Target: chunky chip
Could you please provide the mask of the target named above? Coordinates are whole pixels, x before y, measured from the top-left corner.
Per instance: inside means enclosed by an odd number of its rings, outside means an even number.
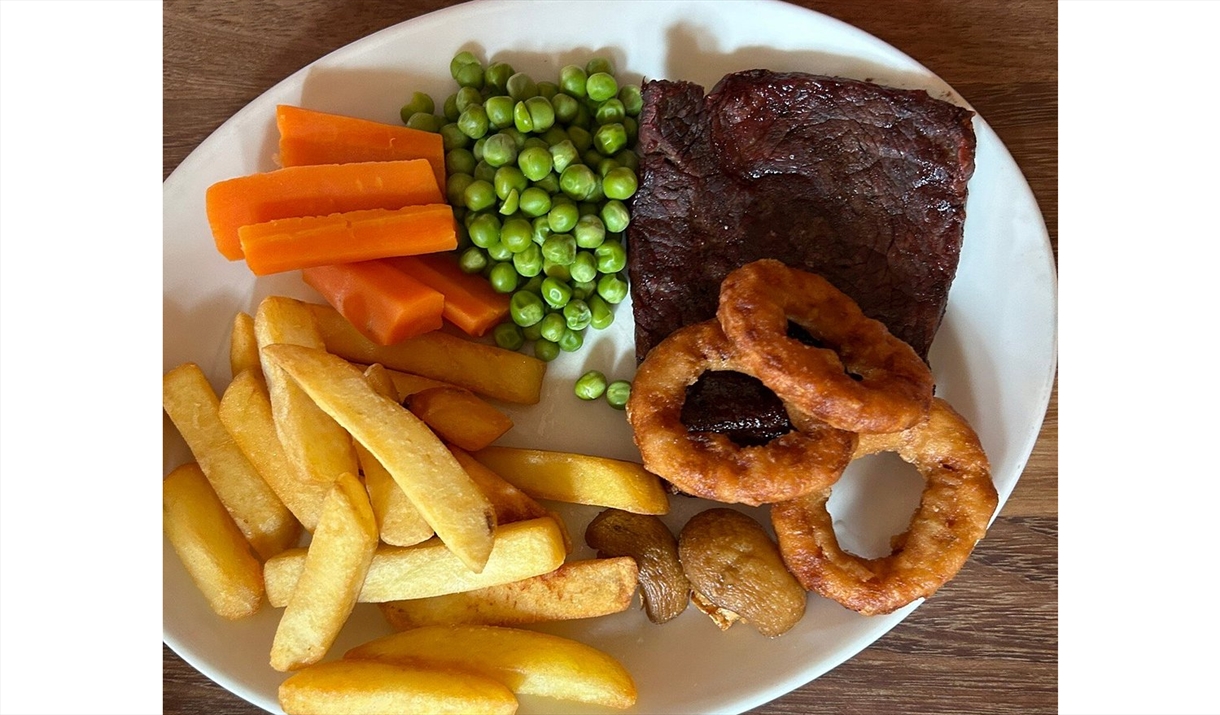
[[[280,685],[278,695],[281,706],[288,715],[367,715],[371,713],[407,715],[455,715],[459,713],[477,713],[481,715],[514,715],[519,704],[512,692],[498,681],[474,674],[368,661],[345,661],[341,660],[313,665],[291,676]]]
[[[660,515],[668,512],[668,498],[658,477],[646,471],[640,464],[593,456],[561,452],[501,447],[489,447],[475,453],[476,459],[534,498],[615,508],[635,513]]]

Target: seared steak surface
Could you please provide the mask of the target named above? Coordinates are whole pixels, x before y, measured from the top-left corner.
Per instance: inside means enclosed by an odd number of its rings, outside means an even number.
[[[893,89],[866,82],[805,74],[752,70],[725,76],[705,98],[702,87],[687,82],[655,81],[645,83],[639,125],[640,183],[629,228],[629,270],[634,309],[637,360],[676,328],[715,316],[720,282],[732,269],[761,258],[772,258],[824,276],[925,358],[943,315],[961,249],[967,183],[974,169],[975,139],[969,110],[930,97],[926,92]],[[759,399],[757,389],[744,390],[730,410],[722,402],[726,394],[736,394],[733,385],[694,388],[684,416],[689,429],[727,431],[750,442],[749,431],[762,426],[754,442],[790,428],[784,415],[777,423],[775,399]],[[725,427],[725,414],[740,415],[735,426]],[[703,382],[722,379],[712,373]]]

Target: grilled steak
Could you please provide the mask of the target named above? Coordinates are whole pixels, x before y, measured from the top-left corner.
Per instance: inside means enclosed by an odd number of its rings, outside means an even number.
[[[726,75],[705,98],[702,87],[687,82],[653,81],[645,84],[639,124],[640,183],[629,228],[629,270],[634,307],[637,360],[676,328],[715,316],[720,282],[733,269],[766,256],[824,276],[925,358],[943,316],[961,245],[967,182],[973,172],[975,143],[969,110],[930,97],[926,92],[893,89],[866,82],[797,73],[754,70]],[[684,417],[689,430],[717,429],[749,441],[763,441],[791,428],[774,398],[762,400],[758,389],[736,390],[740,377],[736,383],[694,387]],[[742,394],[727,411],[723,401],[726,394]],[[726,427],[726,414],[740,416]],[[722,380],[713,372],[703,382]]]

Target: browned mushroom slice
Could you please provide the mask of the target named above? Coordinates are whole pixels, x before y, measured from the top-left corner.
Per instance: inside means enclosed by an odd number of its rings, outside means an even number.
[[[679,562],[677,541],[662,521],[655,516],[630,513],[616,509],[607,509],[592,520],[585,533],[586,542],[598,551],[599,558],[629,556],[635,559],[639,569],[639,581],[642,588],[644,606],[649,619],[656,624],[665,623],[684,611],[689,601],[690,585]]]
[[[764,635],[774,637],[787,632],[804,616],[807,593],[784,566],[778,547],[755,520],[740,512],[723,508],[714,508],[700,513],[689,520],[679,536],[679,560],[695,594],[696,605],[713,619],[722,630],[731,626],[735,616],[751,624]]]

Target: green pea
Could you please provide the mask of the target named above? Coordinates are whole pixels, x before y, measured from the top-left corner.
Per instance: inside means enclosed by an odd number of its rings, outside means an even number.
[[[537,84],[528,74],[521,72],[517,72],[510,76],[506,83],[506,89],[510,97],[516,102],[520,102],[532,97],[537,96],[538,92]]]
[[[624,204],[619,199],[612,199],[603,204],[600,216],[607,230],[616,233],[620,233],[626,229],[630,220],[630,215]]]
[[[476,215],[468,227],[470,238],[474,245],[485,249],[501,240],[501,221],[492,213],[481,213]]]
[[[483,67],[477,63],[470,63],[460,67],[454,78],[461,87],[468,87],[476,89],[481,89],[484,85],[485,79]]]
[[[560,189],[559,176],[555,172],[551,172],[542,178],[532,182],[533,185],[545,191],[550,195],[557,196]]]
[[[549,100],[551,99],[559,93],[559,87],[556,83],[548,81],[541,81],[537,83],[538,95]]]
[[[602,273],[616,273],[622,270],[626,265],[626,253],[621,243],[614,240],[607,240],[594,250],[594,255],[597,260],[597,270]]]
[[[571,164],[565,168],[560,177],[560,189],[567,195],[576,200],[583,200],[587,198],[596,180],[593,172],[588,166],[581,164]]]
[[[448,96],[443,105],[443,114],[449,122],[456,122],[460,115],[460,111],[457,106],[457,93]]]
[[[633,117],[638,116],[642,108],[642,101],[641,86],[634,84],[628,84],[620,87],[618,95],[618,99],[623,106],[627,115]]]
[[[541,249],[537,244],[531,243],[520,251],[515,253],[512,260],[515,268],[522,277],[529,278],[537,277],[542,273],[544,260],[542,254]]]
[[[569,126],[567,130],[570,141],[579,152],[583,152],[592,147],[592,135],[585,129],[578,126]]]
[[[518,286],[519,276],[511,262],[499,262],[493,266],[489,275],[489,281],[492,287],[496,292],[505,294],[514,292]]]
[[[587,201],[578,202],[578,207],[581,219],[587,216],[596,216],[599,212],[600,208],[596,203],[585,200]],[[600,224],[600,219],[598,219],[598,220]]]
[[[599,105],[594,113],[594,121],[598,126],[618,122],[622,122],[626,117],[625,109],[623,104],[620,100],[612,98],[607,100]]]
[[[477,161],[483,161],[483,152],[486,142],[486,137],[481,137],[475,141],[471,148],[472,154]]]
[[[617,161],[612,158],[606,157],[602,157],[597,165],[596,172],[598,176],[603,178],[611,171],[620,167]]]
[[[462,148],[456,148],[447,152],[445,158],[446,171],[448,175],[459,174],[472,174],[477,163],[473,155],[468,149]]]
[[[532,131],[538,133],[543,133],[553,125],[555,117],[553,108],[549,100],[542,96],[536,96],[525,100],[514,107],[514,116],[516,128],[521,131]],[[520,109],[523,105],[528,115],[527,127],[522,126]]]
[[[483,181],[493,185],[494,192],[494,179],[497,168],[489,163],[485,154],[483,159],[477,162],[473,175],[477,181]]]
[[[565,129],[560,125],[556,123],[538,137],[544,142],[548,149],[559,143],[567,140],[567,134]]]
[[[577,397],[583,400],[590,401],[600,398],[605,392],[607,385],[607,380],[603,372],[592,370],[579,377],[574,385],[574,391]]]
[[[516,188],[512,188],[502,200],[499,210],[499,214],[507,216],[515,214],[519,211],[519,193]]]
[[[567,265],[550,261],[544,257],[543,268],[543,272],[546,277],[566,282],[571,280],[570,270]]]
[[[600,295],[594,294],[586,298],[586,302],[590,309],[591,315],[590,326],[597,330],[601,330],[610,326],[614,320],[614,314],[611,308]]]
[[[465,209],[455,209],[455,232],[457,241],[456,250],[462,251],[473,245],[469,238],[468,232],[462,221],[458,220],[457,215],[458,211],[465,211]]]
[[[577,252],[575,257],[569,268],[570,273],[574,281],[583,282],[588,282],[596,280],[598,272],[597,261],[593,253],[583,250]]]
[[[635,145],[638,139],[638,121],[634,118],[629,116],[624,118],[622,122],[627,140],[627,145]]]
[[[576,255],[576,245],[574,237],[570,234],[553,233],[545,240],[541,248],[543,257],[552,263],[567,266],[574,262]]]
[[[484,161],[493,167],[499,168],[515,162],[518,154],[515,142],[511,136],[502,133],[498,133],[487,138],[487,141],[483,148]]]
[[[532,186],[520,193],[519,206],[522,213],[532,218],[545,215],[551,209],[551,198],[547,192],[537,187]]]
[[[506,246],[501,241],[497,241],[486,249],[490,258],[494,261],[501,262],[510,262],[515,254]]]
[[[618,274],[608,274],[603,276],[598,280],[597,293],[607,302],[613,304],[617,304],[621,302],[626,298],[628,291],[628,286],[626,282],[619,278]]]
[[[567,234],[573,230],[579,219],[579,211],[575,203],[562,203],[553,199],[553,205],[548,215],[548,224],[553,232]],[[573,238],[572,243],[574,248],[575,242]]]
[[[470,138],[463,134],[458,126],[455,122],[449,122],[440,127],[439,133],[441,134],[443,147],[446,152],[456,149],[463,149],[468,147],[472,144]]]
[[[573,292],[573,299],[586,300],[591,296],[596,295],[596,283],[594,280],[586,281],[576,281],[574,278],[572,282]]]
[[[542,282],[545,278],[545,276],[541,274],[529,278],[520,288],[520,290],[528,291],[541,298],[541,290]]]
[[[569,130],[574,126],[588,130],[593,126],[592,119],[592,115],[588,107],[585,103],[579,103],[576,116],[569,122]]]
[[[400,114],[404,117],[409,117],[416,113],[432,114],[435,110],[435,105],[431,96],[426,93],[417,91],[412,93],[411,97],[403,106]]]
[[[471,104],[461,114],[457,123],[460,130],[469,137],[476,140],[483,137],[487,133],[489,126],[488,115],[481,104]]]
[[[544,339],[538,339],[533,344],[535,357],[544,362],[550,362],[559,356],[560,352],[560,348],[557,343]]]
[[[524,338],[529,341],[537,341],[541,336],[538,324],[536,324],[531,326],[523,327],[522,332]]]
[[[466,207],[473,211],[480,211],[494,205],[496,198],[494,189],[490,182],[476,179],[467,186],[463,194],[464,202]]]
[[[576,331],[581,331],[588,327],[591,321],[591,311],[584,299],[573,298],[563,309],[563,315],[567,328]]]
[[[607,198],[622,200],[630,198],[636,191],[638,187],[638,180],[634,171],[627,167],[620,166],[610,170],[603,178],[603,190]]]
[[[498,324],[493,330],[493,338],[497,346],[507,350],[518,351],[524,344],[524,336],[520,327],[510,322]]]
[[[456,92],[455,101],[455,105],[458,111],[460,118],[460,113],[473,106],[482,104],[483,98],[477,89],[467,87],[463,87]],[[450,121],[457,121],[457,117]]]
[[[522,150],[517,157],[518,166],[527,179],[534,181],[540,180],[552,171],[552,157],[548,150],[535,147],[529,147]]]
[[[444,118],[428,113],[417,112],[409,117],[406,124],[409,128],[435,133],[439,132],[444,123]]]
[[[500,241],[514,253],[520,253],[533,244],[531,238],[532,229],[529,222],[521,218],[510,218],[502,223],[499,234]]]
[[[449,175],[447,179],[446,191],[448,203],[455,206],[465,206],[465,190],[474,182],[474,178],[471,174],[461,173],[455,173]]]
[[[520,132],[513,125],[500,130],[500,133],[513,137],[518,153],[524,148],[527,135]]]
[[[559,94],[554,97],[551,100],[555,115],[557,121],[566,124],[570,123],[578,114],[580,105],[578,100],[567,94]]]
[[[546,238],[550,236],[551,232],[548,221],[546,216],[540,216],[533,219],[532,224],[532,241],[540,246],[545,242]]]
[[[567,352],[577,352],[583,345],[583,331],[574,330],[569,328],[565,330],[558,342],[561,350]]]
[[[587,97],[594,102],[603,102],[612,98],[618,93],[618,85],[614,78],[611,74],[604,72],[595,72],[589,74],[586,86]]]
[[[586,95],[586,88],[587,74],[583,68],[575,65],[568,65],[561,68],[559,75],[560,87],[566,94],[576,98],[584,98]]]
[[[630,149],[623,149],[614,155],[614,159],[621,165],[630,169],[638,174],[639,168],[639,163],[637,154]]]
[[[460,255],[458,263],[462,272],[469,274],[479,273],[487,266],[488,262],[487,256],[483,250],[475,246],[471,246]]]
[[[514,125],[513,114],[514,103],[512,99],[506,96],[494,96],[489,98],[484,102],[483,106],[491,126],[497,129],[503,129]]]
[[[608,385],[605,392],[605,399],[612,408],[624,410],[630,398],[632,384],[625,380],[616,380]]]
[[[485,73],[485,80],[486,86],[490,86],[499,93],[506,92],[508,79],[515,73],[511,65],[504,62],[495,62],[487,66]]]
[[[480,64],[477,58],[471,51],[459,51],[452,59],[450,65],[451,76],[455,79],[459,69],[463,66],[469,64]]]
[[[530,135],[525,139],[524,148],[536,148],[546,150],[549,152],[549,146],[545,140],[538,136]]]
[[[493,182],[498,199],[504,200],[511,190],[523,191],[528,186],[528,181],[520,169],[515,166],[502,166],[496,170]]]
[[[579,158],[579,153],[573,144],[569,139],[565,139],[550,146],[549,150],[552,157],[552,162],[554,171],[561,173]]]
[[[614,75],[614,66],[612,60],[603,56],[594,56],[588,60],[585,69],[588,75],[592,75],[596,73],[604,73]]]
[[[593,135],[593,145],[602,155],[609,156],[614,154],[624,148],[627,143],[626,132],[622,123],[617,122],[600,126]]]
[[[542,283],[542,297],[545,302],[553,308],[562,308],[571,299],[572,291],[570,286],[564,281],[552,276],[548,276]]]
[[[560,312],[551,312],[546,315],[539,324],[541,338],[554,342],[558,342],[567,328],[564,317]]]
[[[594,214],[585,214],[580,217],[573,231],[578,246],[582,248],[596,248],[603,243],[606,233],[605,226],[601,218]]]
[[[541,321],[547,312],[542,299],[538,294],[525,290],[517,290],[510,299],[510,315],[515,323],[520,326],[525,327],[534,325]]]

